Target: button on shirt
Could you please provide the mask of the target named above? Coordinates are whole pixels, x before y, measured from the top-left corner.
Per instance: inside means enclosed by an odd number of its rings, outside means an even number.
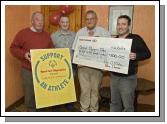
[[[103,28],[99,26],[96,26],[92,31],[91,33],[93,34],[91,36],[98,37],[111,37],[110,33],[106,30]],[[81,36],[90,36],[90,35],[90,31],[86,28],[88,27],[85,27],[81,29],[77,32],[72,48],[74,51],[76,46],[76,45],[78,37]]]
[[[53,43],[56,47],[57,48],[69,48],[70,49],[70,53],[72,57],[73,55],[72,47],[75,37],[75,33],[71,31],[64,32],[60,30],[56,32],[51,34],[51,38],[53,42]]]

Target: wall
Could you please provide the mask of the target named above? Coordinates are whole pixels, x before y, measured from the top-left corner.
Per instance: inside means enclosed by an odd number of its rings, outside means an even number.
[[[150,80],[155,81],[155,36],[155,10],[154,6],[142,5],[144,6],[136,6],[134,7],[133,26],[133,33],[136,33],[141,35],[145,41],[147,45],[151,51],[151,57],[150,59],[139,63],[139,66],[138,77],[142,77]],[[155,94],[151,94],[149,95],[145,96],[141,94],[138,100],[139,103],[148,104],[155,104]]]
[[[155,73],[154,75],[155,69],[155,48],[155,42],[154,35],[155,37],[154,16],[154,6],[138,5],[139,6],[134,6],[133,21],[133,26],[132,33],[136,33],[141,35],[150,49],[152,54],[151,59],[147,60],[143,62],[140,62],[138,76],[141,77],[148,79],[152,81],[155,81]],[[107,29],[108,29],[108,23],[109,7],[107,6],[97,6],[89,5],[91,6],[86,6],[86,11],[89,10],[95,10],[99,19],[98,21],[98,25],[99,25]]]
[[[17,32],[25,27],[30,26],[31,20],[30,22],[31,17],[31,13],[36,10],[40,10],[40,7],[38,6],[32,6],[34,7],[29,6],[25,5],[27,6],[8,5],[5,9],[6,14],[5,17],[5,76],[5,108],[9,107],[11,105],[23,96],[23,92],[21,79],[20,74],[20,63],[17,59],[12,56],[9,50],[10,45],[13,40],[13,39]]]
[[[138,75],[139,77],[143,77],[150,80],[155,81],[155,48],[155,21],[154,23],[155,17],[154,10],[155,10],[154,6],[148,6],[144,5],[146,6],[135,6],[134,9],[133,24],[133,28],[132,32],[135,33],[140,34],[142,36],[150,50],[151,50],[152,56],[151,54],[151,59],[147,60],[143,62],[140,62]]]
[[[132,33],[135,33],[140,34],[140,35],[145,41],[147,45],[151,51],[152,57],[151,55],[151,59],[144,61],[139,63],[138,73],[138,77],[140,77],[151,80],[151,81],[155,81],[155,36],[155,26],[154,28],[155,22],[154,23],[155,17],[155,10],[154,6],[138,5],[136,6],[134,6],[133,21],[133,26]],[[107,6],[86,6],[86,11],[89,10],[95,10],[99,19],[98,24],[99,25],[107,29],[108,29],[108,23],[109,7]],[[141,103],[150,104],[154,104],[155,98],[155,94],[151,94],[151,95],[144,96],[140,95],[138,100],[140,104]],[[108,73],[103,74],[105,75],[103,79],[103,86],[109,86],[110,77]]]
[[[102,28],[108,29],[108,18],[109,6],[101,6],[95,5],[97,6],[93,5],[95,6],[91,5],[88,5],[90,6],[86,6],[86,12],[88,10],[92,10],[96,11],[98,18],[98,25],[104,27]]]

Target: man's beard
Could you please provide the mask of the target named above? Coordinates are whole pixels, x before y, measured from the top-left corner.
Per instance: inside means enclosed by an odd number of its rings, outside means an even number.
[[[129,28],[126,32],[122,33],[118,33],[119,36],[123,36],[129,33]]]

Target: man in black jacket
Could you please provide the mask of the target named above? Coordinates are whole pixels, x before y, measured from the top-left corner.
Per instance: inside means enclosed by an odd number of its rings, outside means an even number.
[[[122,15],[118,17],[117,22],[117,27],[116,27],[118,35],[117,38],[121,38],[132,39],[131,53],[129,55],[130,62],[129,63],[129,67],[128,74],[124,74],[113,72],[111,74],[111,102],[110,111],[113,112],[122,112],[120,111],[129,112],[133,112],[134,110],[134,97],[135,91],[137,84],[137,79],[138,61],[139,61],[147,59],[151,57],[151,55],[150,51],[144,41],[140,36],[136,34],[132,34],[129,32],[129,28],[131,24],[131,20],[129,16],[125,15]]]

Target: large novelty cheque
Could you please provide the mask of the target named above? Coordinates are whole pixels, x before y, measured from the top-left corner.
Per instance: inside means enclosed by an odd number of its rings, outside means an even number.
[[[60,48],[56,49],[44,49],[32,50],[30,51],[31,55],[31,59],[32,69],[34,88],[35,92],[36,108],[41,108],[56,105],[73,102],[76,101],[76,96],[74,84],[72,69],[71,62],[70,53],[68,48]]]
[[[91,67],[96,68],[107,70],[114,72],[118,72],[120,73],[127,74],[128,73],[129,63],[129,54],[131,50],[132,39],[126,39],[114,38],[100,37],[96,37],[80,36],[79,38],[78,36],[77,43],[75,49],[74,55],[73,62],[74,63],[82,65]]]

